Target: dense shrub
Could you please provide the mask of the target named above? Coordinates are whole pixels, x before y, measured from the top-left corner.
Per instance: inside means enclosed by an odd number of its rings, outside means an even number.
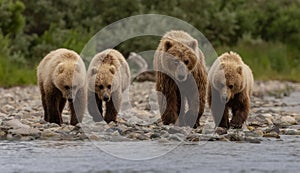
[[[60,47],[70,48],[80,52],[91,37],[104,27],[123,18],[135,15],[152,13],[168,15],[181,19],[193,25],[206,36],[213,46],[220,51],[224,49],[233,49],[252,58],[249,62],[253,64],[256,77],[265,76],[281,79],[285,76],[289,76],[294,80],[299,72],[300,50],[300,0],[280,0],[276,1],[264,0],[220,0],[216,1],[206,0],[201,1],[195,0],[154,0],[150,1],[146,0],[90,0],[86,1],[78,0],[63,0],[59,1],[39,0],[0,0],[0,29],[1,35],[0,46],[0,54],[1,60],[0,65],[2,72],[6,62],[24,68],[33,69],[42,57],[51,50]],[[144,36],[127,40],[116,47],[126,56],[132,51],[136,52],[155,49],[160,38],[153,36]],[[259,71],[269,69],[270,75],[266,75]],[[163,20],[159,25],[164,27]]]

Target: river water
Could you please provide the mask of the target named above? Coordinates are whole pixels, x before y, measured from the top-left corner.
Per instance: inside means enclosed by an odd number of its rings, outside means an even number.
[[[140,142],[94,142],[72,141],[0,141],[0,173],[13,172],[125,172],[129,173],[138,172],[202,172],[243,173],[252,172],[263,173],[300,172],[300,136],[287,136],[281,135],[280,139],[271,138],[266,138],[259,144],[215,141],[213,142],[200,142],[191,144],[181,143],[173,143],[144,141]],[[300,92],[296,92],[281,100],[288,105],[283,108],[285,111],[300,112]]]
[[[238,173],[255,172],[261,173],[268,172],[276,173],[277,172],[300,172],[300,136],[281,136],[281,140],[266,140],[259,144],[228,142],[201,142],[193,145],[189,144],[167,144],[155,142],[102,142],[98,143],[86,142],[39,141],[29,142],[18,142],[2,141],[0,144],[0,172],[129,172],[212,172],[234,172]],[[154,151],[164,154],[150,159],[149,154]],[[172,149],[169,153],[164,153],[165,148]]]

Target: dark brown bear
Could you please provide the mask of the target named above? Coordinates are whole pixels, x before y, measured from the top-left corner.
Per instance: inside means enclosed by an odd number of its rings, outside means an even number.
[[[205,66],[205,58],[198,46],[198,41],[185,32],[181,31],[170,31],[163,36],[155,54],[154,61],[154,68],[156,71],[156,89],[158,92],[158,102],[162,120],[165,125],[171,124],[185,125],[193,127],[199,126],[199,120],[204,111],[207,85],[207,74]],[[186,112],[186,102],[189,109]]]
[[[251,69],[244,63],[239,55],[233,52],[223,54],[215,61],[210,69],[208,76],[209,80],[208,95],[208,103],[211,108],[212,114],[214,118],[216,126],[227,128],[231,127],[234,128],[241,128],[243,124],[246,120],[248,116],[250,107],[250,98],[252,93],[254,81]],[[229,123],[229,108],[232,112],[232,118]]]

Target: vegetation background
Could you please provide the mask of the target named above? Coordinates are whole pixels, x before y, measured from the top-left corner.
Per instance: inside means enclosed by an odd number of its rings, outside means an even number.
[[[266,80],[270,79],[287,80],[300,82],[300,0],[179,0],[88,0],[84,1],[80,0],[0,0],[0,86],[7,87],[18,85],[36,84],[36,67],[39,62],[49,51],[61,47],[69,48],[80,52],[91,37],[104,27],[123,18],[140,14],[160,14],[172,16],[183,20],[193,25],[207,37],[219,54],[225,51],[233,50],[238,52],[253,70],[256,79]],[[146,36],[131,39],[119,45],[118,49],[126,56],[132,51],[155,50],[158,44],[159,38]]]

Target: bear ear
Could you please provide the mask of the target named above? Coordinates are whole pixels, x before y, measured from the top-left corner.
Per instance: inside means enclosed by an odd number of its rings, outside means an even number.
[[[81,70],[81,68],[79,64],[77,63],[75,63],[75,70],[78,72],[82,71]]]
[[[58,73],[62,73],[64,70],[63,64],[61,63],[57,66],[58,72]]]
[[[238,66],[236,69],[238,74],[242,75],[243,67],[242,66]]]
[[[220,68],[221,70],[225,69],[226,64],[222,62],[221,64],[220,62]]]
[[[189,43],[189,47],[193,49],[195,52],[198,46],[198,41],[196,40],[194,40]]]
[[[164,46],[164,51],[168,51],[173,45],[173,44],[170,40],[166,40],[168,41],[165,41]]]
[[[109,69],[112,74],[115,74],[116,70],[117,69],[113,66],[111,66],[110,69]]]
[[[98,73],[98,71],[94,66],[91,70],[91,75],[94,75]]]

